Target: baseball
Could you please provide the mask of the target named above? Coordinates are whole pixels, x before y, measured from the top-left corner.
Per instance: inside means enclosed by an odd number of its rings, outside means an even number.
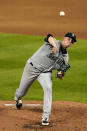
[[[64,11],[60,11],[59,15],[61,16],[65,16],[65,12]]]

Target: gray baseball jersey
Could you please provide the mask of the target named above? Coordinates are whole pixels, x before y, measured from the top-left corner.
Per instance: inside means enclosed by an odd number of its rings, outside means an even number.
[[[58,70],[63,62],[64,60],[66,64],[67,63],[68,55],[68,53],[64,54],[62,53],[61,46],[61,42],[56,40],[55,38],[58,49],[59,50],[55,53],[51,53],[53,52],[51,50],[53,46],[49,43],[47,42],[44,43],[39,50],[35,53],[34,54],[28,61],[28,62],[32,62],[33,66],[42,72],[46,72],[50,71],[54,69],[57,69]]]

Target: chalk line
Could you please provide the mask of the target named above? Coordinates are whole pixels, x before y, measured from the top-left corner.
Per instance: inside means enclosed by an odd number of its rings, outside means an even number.
[[[32,107],[43,106],[42,104],[23,104],[23,106],[28,106]],[[4,104],[4,106],[15,106],[17,104]]]

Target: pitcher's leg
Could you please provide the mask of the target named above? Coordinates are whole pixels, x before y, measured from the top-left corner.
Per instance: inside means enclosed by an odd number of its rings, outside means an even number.
[[[27,63],[24,69],[24,71],[21,79],[19,88],[16,90],[15,97],[14,99],[17,100],[22,98],[27,92],[27,90],[28,90],[30,86],[37,77],[37,75],[32,72],[34,72],[32,67]]]
[[[53,73],[49,72],[48,73],[44,73],[40,74],[40,77],[39,75],[38,80],[43,88],[44,92],[44,101],[43,110],[43,114],[42,118],[44,119],[45,118],[49,119],[49,116],[51,112],[52,98],[52,78],[51,74]]]

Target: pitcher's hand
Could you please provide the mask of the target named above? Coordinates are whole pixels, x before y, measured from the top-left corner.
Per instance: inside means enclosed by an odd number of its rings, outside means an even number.
[[[62,80],[64,76],[61,71],[58,71],[57,73],[57,77]]]

